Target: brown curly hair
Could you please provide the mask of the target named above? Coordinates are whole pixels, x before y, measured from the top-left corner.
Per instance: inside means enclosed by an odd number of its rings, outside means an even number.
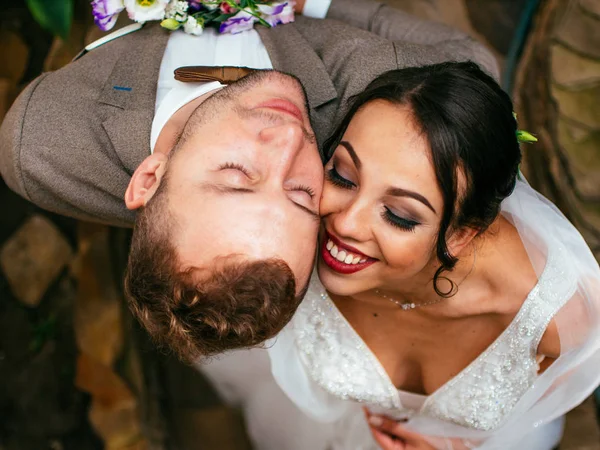
[[[183,360],[191,363],[202,357],[210,356],[231,349],[256,346],[275,335],[288,323],[304,295],[306,286],[299,295],[295,295],[296,285],[294,274],[284,261],[278,259],[256,260],[245,260],[235,255],[219,259],[209,268],[180,268],[178,262],[177,254],[167,232],[169,228],[167,208],[161,208],[160,192],[156,192],[154,200],[138,214],[134,230],[125,280],[125,290],[130,309],[158,345],[172,350]]]

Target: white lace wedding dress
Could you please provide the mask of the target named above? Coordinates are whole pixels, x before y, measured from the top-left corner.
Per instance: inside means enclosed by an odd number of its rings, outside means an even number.
[[[600,381],[600,270],[580,235],[558,211],[523,181],[519,181],[516,192],[503,203],[502,213],[518,230],[538,274],[538,281],[512,322],[493,344],[462,371],[429,396],[398,391],[377,359],[329,298],[317,277],[313,277],[308,293],[291,322],[266,348],[232,352],[200,368],[230,403],[244,407],[249,432],[257,449],[280,450],[370,449],[378,447],[371,438],[360,406],[365,405],[373,411],[408,420],[406,426],[425,435],[438,449],[510,449],[549,450],[556,446],[562,433],[562,416],[588,396]],[[558,327],[561,343],[561,356],[543,373],[538,376],[537,347],[548,325],[553,319]]]

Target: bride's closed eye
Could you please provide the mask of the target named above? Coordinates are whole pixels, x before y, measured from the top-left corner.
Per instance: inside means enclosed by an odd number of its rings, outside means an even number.
[[[351,189],[357,186],[356,184],[347,179],[340,175],[334,164],[331,169],[327,170],[326,175],[327,180],[333,184],[341,188],[346,189]]]
[[[395,227],[405,231],[409,231],[413,232],[416,226],[420,225],[420,223],[416,221],[409,219],[403,218],[393,213],[389,208],[384,206],[384,209],[382,213],[382,217],[386,222]]]

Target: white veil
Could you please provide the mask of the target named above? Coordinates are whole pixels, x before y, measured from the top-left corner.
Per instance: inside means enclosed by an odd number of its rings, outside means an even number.
[[[471,448],[494,449],[521,448],[528,435],[563,415],[586,399],[600,383],[600,267],[580,234],[554,205],[530,187],[524,179],[519,179],[513,194],[502,203],[502,213],[518,230],[538,277],[544,269],[549,251],[557,250],[562,256],[559,263],[564,276],[558,282],[557,290],[575,292],[554,318],[560,336],[561,354],[536,380],[534,384],[515,405],[505,421],[493,431],[475,430],[420,415],[409,422],[407,427],[432,438],[431,442],[441,449],[458,449]],[[273,375],[281,388],[294,403],[307,414],[319,422],[349,421],[343,418],[357,414],[358,404],[336,398],[319,387],[308,375],[301,353],[296,350],[294,328],[302,325],[293,320],[268,347]],[[364,433],[363,427],[351,427],[346,430],[347,442],[355,442],[349,448],[368,448],[355,445],[366,440],[357,433]],[[547,448],[527,444],[528,450]]]

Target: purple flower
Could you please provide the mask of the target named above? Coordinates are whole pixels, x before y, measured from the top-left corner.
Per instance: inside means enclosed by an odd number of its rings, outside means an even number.
[[[201,1],[188,0],[189,8],[188,12],[190,13],[194,13],[199,11],[202,7],[202,5]]]
[[[107,31],[113,28],[119,14],[124,8],[123,0],[92,0],[91,5],[93,10],[94,20],[95,24],[103,31]]]
[[[269,5],[257,5],[263,19],[273,27],[274,27],[280,24],[286,24],[294,21],[294,6],[295,2],[291,1],[286,2],[276,3]]]
[[[235,34],[252,29],[257,18],[245,11],[241,10],[235,15],[220,24],[219,33],[228,33]]]

